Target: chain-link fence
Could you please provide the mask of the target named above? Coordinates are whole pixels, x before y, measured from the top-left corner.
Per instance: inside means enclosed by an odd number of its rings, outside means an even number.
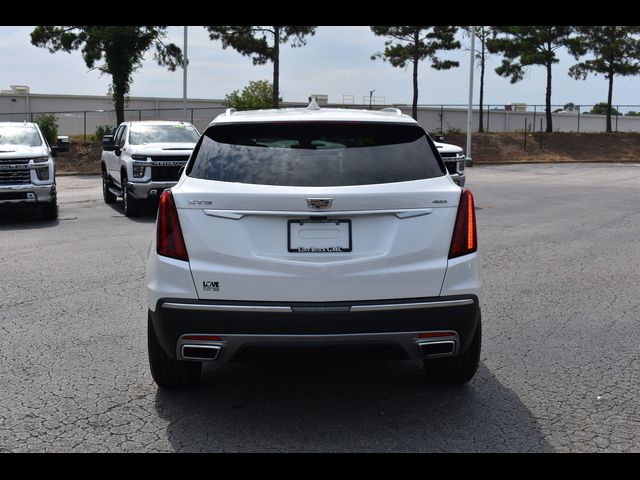
[[[50,114],[54,115],[58,123],[58,135],[81,136],[85,142],[90,140],[99,127],[108,127],[112,128],[116,126],[116,115],[114,110],[97,110],[92,111],[43,112],[19,113],[0,113],[0,121],[35,121],[39,115]],[[201,133],[218,114],[225,112],[224,108],[195,107],[186,109],[186,119],[182,108],[132,109],[125,109],[125,121],[148,120],[165,120],[176,121],[185,120],[193,124]]]
[[[480,116],[482,115],[482,130],[486,132],[546,132],[545,105],[529,105],[521,104],[501,105],[489,104],[482,107],[482,114],[478,105],[474,105],[473,110],[472,131],[478,132],[480,127]],[[41,114],[53,114],[58,121],[59,135],[80,136],[86,141],[90,140],[99,127],[116,127],[116,116],[114,110],[85,110],[60,112],[0,113],[0,121],[33,121]],[[606,132],[606,115],[592,113],[594,107],[602,109],[600,105],[570,105],[567,109],[567,105],[552,105],[553,132]],[[467,132],[467,106],[463,104],[429,104],[418,106],[418,121],[428,132],[457,133]],[[186,109],[186,118],[184,108],[167,108],[125,109],[125,121],[146,120],[186,120],[195,125],[201,133],[215,117],[225,111],[225,107],[193,107]],[[640,105],[614,105],[612,109],[611,128],[613,132],[640,132],[640,115],[635,114],[640,111]],[[357,109],[369,109],[370,105],[348,105],[334,104],[325,106]],[[393,105],[404,113],[411,115],[411,105]],[[289,103],[285,106],[303,107],[307,104]],[[374,105],[370,107],[377,111],[386,105]]]
[[[482,107],[482,130],[486,132],[523,132],[525,129],[530,132],[546,132],[546,107],[542,105],[527,105],[523,104],[501,105],[489,104]],[[567,105],[552,105],[552,131],[557,132],[606,132],[606,114],[592,113],[594,107],[598,113],[607,110],[600,105],[571,105],[567,109]],[[449,133],[467,132],[467,105],[460,104],[450,105],[431,105],[418,106],[418,121],[427,131]],[[640,105],[612,105],[611,128],[612,132],[640,132]],[[473,109],[472,132],[480,131],[480,105],[474,105]],[[403,113],[410,113],[410,107],[402,106]]]

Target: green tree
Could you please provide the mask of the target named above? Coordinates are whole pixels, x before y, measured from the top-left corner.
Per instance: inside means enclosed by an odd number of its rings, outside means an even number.
[[[454,39],[458,28],[454,26],[370,26],[375,35],[387,37],[384,52],[379,52],[371,56],[372,60],[380,58],[390,63],[393,67],[405,68],[408,64],[412,64],[413,72],[413,90],[412,113],[413,118],[417,120],[418,86],[418,66],[420,61],[430,58],[432,68],[439,70],[448,69],[459,66],[459,62],[450,60],[442,60],[436,55],[439,50],[450,50],[460,48],[460,42]]]
[[[57,144],[58,126],[56,117],[52,114],[41,114],[36,117],[35,122],[39,127],[43,135],[50,146]]]
[[[86,66],[91,69],[96,69],[102,74],[110,74],[112,82],[110,89],[112,91],[118,124],[124,121],[125,96],[129,93],[133,72],[139,68],[146,52],[153,47],[155,49],[154,58],[159,65],[166,66],[173,72],[183,61],[182,52],[174,43],[166,44],[162,41],[166,38],[166,26],[38,26],[31,32],[31,43],[36,46],[46,48],[52,53],[59,51],[69,52],[80,49]],[[104,59],[102,64],[97,63]]]
[[[616,109],[610,106],[608,102],[599,102],[593,106],[593,108],[587,113],[602,115],[609,115],[609,113],[616,115],[620,115],[620,112]],[[611,130],[609,129],[606,131],[610,132]]]
[[[241,93],[237,89],[225,96],[224,106],[235,108],[239,110],[258,109],[267,108],[272,105],[273,91],[272,84],[266,80],[261,80],[257,81],[250,81],[248,86],[243,89]],[[282,97],[278,99],[282,102]]]
[[[552,84],[552,65],[559,62],[556,53],[558,49],[570,45],[573,40],[571,36],[574,27],[566,26],[499,26],[494,28],[497,37],[487,40],[487,47],[490,53],[501,53],[503,57],[502,64],[495,70],[499,75],[510,78],[511,83],[515,83],[523,79],[527,67],[534,65],[544,66],[546,70],[546,91],[545,96],[546,132],[553,132],[551,106]]]
[[[637,117],[635,116],[640,116],[640,112],[634,111],[630,111],[626,113],[625,116],[632,116]]]
[[[495,31],[492,27],[486,26],[475,26],[475,35],[479,45],[480,46],[475,48],[475,58],[480,68],[480,77],[479,108],[480,113],[479,118],[479,132],[484,132],[483,117],[483,109],[484,91],[486,60],[489,53],[487,50],[486,43],[488,39],[495,38]],[[470,36],[472,27],[470,26],[464,26],[463,29],[466,35]]]
[[[576,28],[578,33],[575,43],[571,45],[570,51],[576,60],[589,53],[595,57],[578,63],[569,68],[569,74],[572,78],[585,80],[589,73],[602,74],[608,81],[606,132],[611,132],[611,125],[613,81],[615,76],[623,76],[636,75],[640,73],[640,26],[581,26]]]
[[[563,108],[559,108],[553,111],[553,113],[564,112],[577,112],[579,107],[572,102],[568,103],[564,104]]]
[[[279,108],[279,90],[280,46],[291,40],[291,47],[300,47],[306,45],[306,36],[315,34],[315,26],[204,26],[209,32],[210,40],[221,40],[223,48],[231,47],[244,56],[251,56],[254,65],[263,65],[269,62],[273,62],[273,79],[272,108]]]

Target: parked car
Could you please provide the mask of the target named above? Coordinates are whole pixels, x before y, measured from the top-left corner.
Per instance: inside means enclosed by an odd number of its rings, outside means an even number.
[[[104,135],[101,159],[103,194],[105,203],[113,203],[122,196],[125,216],[133,216],[138,213],[141,202],[148,200],[157,200],[164,190],[175,185],[199,137],[199,132],[191,123],[179,121],[134,121],[121,123],[113,135]]]
[[[464,188],[466,179],[465,172],[465,156],[462,148],[458,146],[437,141],[438,136],[434,142],[443,161],[454,182]]]
[[[24,206],[31,206],[39,208],[45,220],[57,220],[58,214],[54,158],[57,149],[50,147],[37,124],[26,122],[0,122],[0,205],[3,209]]]
[[[423,361],[429,380],[438,383],[460,384],[471,380],[478,366],[481,344],[480,276],[473,195],[452,182],[432,140],[417,122],[395,109],[376,111],[320,108],[314,101],[308,108],[236,112],[232,109],[214,119],[200,139],[178,184],[160,196],[156,227],[147,253],[148,351],[152,376],[159,386],[171,388],[197,383],[203,360],[223,364],[241,356],[258,354],[266,347],[343,345],[353,349],[374,346],[394,351],[406,359]]]

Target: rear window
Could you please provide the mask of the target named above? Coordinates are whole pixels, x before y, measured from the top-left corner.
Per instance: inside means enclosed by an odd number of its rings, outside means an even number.
[[[213,125],[204,133],[187,170],[189,176],[202,179],[253,184],[289,186],[337,186],[391,183],[437,177],[445,174],[444,167],[436,156],[423,129],[416,125],[407,125],[372,123],[282,123]]]

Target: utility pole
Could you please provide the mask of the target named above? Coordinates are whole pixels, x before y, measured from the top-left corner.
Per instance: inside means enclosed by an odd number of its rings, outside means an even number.
[[[469,76],[469,94],[468,107],[467,130],[466,156],[465,163],[472,165],[473,163],[471,153],[471,136],[473,112],[472,110],[473,94],[473,87],[475,59],[475,26],[471,26],[471,31],[470,65]]]
[[[368,93],[370,93],[370,110],[372,110],[372,96],[375,91],[376,90],[372,90]]]
[[[187,122],[187,65],[188,61],[187,56],[187,31],[188,27],[184,25],[184,43],[183,66],[183,121]]]

